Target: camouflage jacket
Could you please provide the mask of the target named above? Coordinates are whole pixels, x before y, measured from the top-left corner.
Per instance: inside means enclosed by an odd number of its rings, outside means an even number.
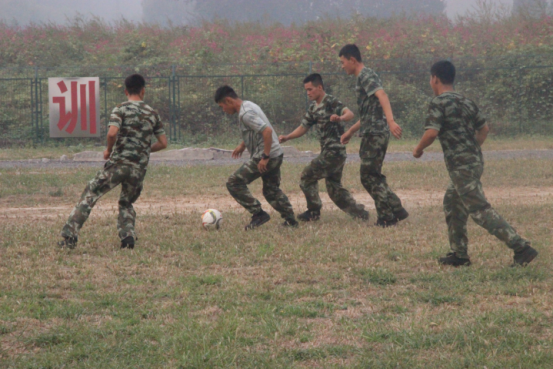
[[[379,90],[383,89],[381,80],[377,74],[372,69],[365,67],[360,73],[357,78],[356,90],[361,124],[360,132],[362,135],[367,134],[380,134],[389,132],[389,128],[386,121],[381,104],[375,93]]]
[[[165,133],[159,114],[142,101],[130,101],[121,104],[114,108],[111,114],[109,126],[115,126],[119,128],[117,139],[111,156],[110,161],[116,164],[132,166],[136,168],[145,170],[148,164],[153,136],[159,137]]]
[[[429,106],[425,129],[434,129],[439,131],[438,137],[442,147],[444,154],[446,165],[449,171],[469,168],[483,164],[483,158],[481,149],[476,139],[475,133],[485,125],[486,121],[475,103],[457,92],[446,92],[434,98],[431,102]]]
[[[341,122],[331,122],[330,117],[334,114],[341,116],[346,108],[339,100],[331,95],[326,94],[320,104],[313,102],[308,109],[301,123],[304,128],[309,129],[314,126],[315,126],[317,136],[320,142],[322,151],[326,150],[345,151],[345,146],[340,143],[341,136],[345,133],[344,124]]]

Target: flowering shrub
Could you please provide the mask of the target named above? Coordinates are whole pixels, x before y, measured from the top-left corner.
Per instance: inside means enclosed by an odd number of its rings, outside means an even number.
[[[347,20],[322,20],[301,26],[263,25],[256,23],[229,24],[224,22],[207,22],[197,27],[173,27],[168,29],[122,21],[109,25],[97,20],[85,21],[78,19],[71,25],[61,26],[51,24],[13,27],[0,23],[0,90],[7,99],[0,116],[0,133],[5,137],[31,136],[34,129],[31,122],[32,100],[27,83],[1,80],[6,77],[34,77],[34,67],[41,66],[39,73],[45,92],[46,77],[98,75],[106,80],[103,118],[123,95],[122,76],[138,71],[149,78],[148,99],[159,110],[172,132],[184,132],[195,137],[212,137],[216,134],[228,135],[230,120],[224,119],[212,96],[215,89],[225,82],[233,85],[242,96],[261,105],[278,130],[287,130],[298,124],[307,104],[300,80],[311,70],[323,73],[328,91],[336,95],[355,111],[354,79],[344,75],[339,66],[338,53],[342,45],[355,42],[361,49],[367,64],[380,73],[392,103],[396,119],[405,129],[406,134],[419,135],[431,92],[428,86],[428,71],[432,60],[451,57],[459,68],[457,88],[477,102],[489,118],[493,131],[500,134],[527,133],[553,133],[550,118],[553,114],[553,67],[543,68],[553,64],[553,18],[546,16],[536,19],[519,14],[508,18],[473,17],[460,19],[454,23],[445,17],[401,17],[384,20],[358,17]],[[171,87],[172,65],[176,65],[177,88]],[[43,92],[42,100],[45,107],[47,95]]]
[[[526,53],[544,53],[553,51],[553,19],[547,15],[537,19],[520,16],[492,20],[485,18],[463,18],[454,23],[444,16],[399,17],[390,19],[355,18],[347,20],[321,20],[301,26],[262,25],[258,23],[229,24],[222,21],[209,23],[194,27],[174,27],[167,29],[145,24],[133,24],[125,21],[109,24],[96,20],[86,21],[77,18],[72,25],[63,26],[48,24],[15,27],[0,23],[0,67],[27,66],[31,65],[54,66],[82,64],[93,65],[139,64],[146,65],[167,63],[186,65],[204,65],[208,63],[251,63],[268,62],[335,61],[340,47],[347,43],[357,43],[362,49],[365,57],[373,59],[401,59],[470,56],[491,56]]]

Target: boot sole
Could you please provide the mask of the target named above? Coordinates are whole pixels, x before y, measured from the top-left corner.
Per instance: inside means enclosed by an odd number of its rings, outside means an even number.
[[[466,266],[470,266],[471,264],[471,262],[468,262],[461,264],[448,263],[439,261],[438,262],[440,265],[456,267]]]

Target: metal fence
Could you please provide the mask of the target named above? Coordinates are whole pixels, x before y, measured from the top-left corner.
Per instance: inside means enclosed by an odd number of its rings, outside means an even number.
[[[335,62],[232,65],[185,66],[174,65],[130,67],[96,67],[16,68],[0,70],[0,127],[1,141],[5,143],[38,144],[62,140],[78,141],[83,139],[49,139],[48,130],[48,77],[100,77],[101,115],[101,143],[105,132],[111,108],[125,100],[123,80],[126,75],[138,72],[147,78],[146,102],[159,112],[165,124],[167,133],[172,142],[186,142],[195,137],[223,137],[235,134],[235,118],[226,117],[212,99],[214,92],[219,85],[230,84],[245,99],[253,101],[262,107],[278,132],[287,131],[299,123],[308,105],[302,82],[303,77],[313,71],[323,74],[327,91],[338,97],[356,113],[355,78],[345,75]],[[550,54],[491,58],[459,58],[453,60],[457,66],[456,88],[477,103],[487,116],[493,131],[496,135],[535,134],[553,135],[553,88],[553,58]],[[396,121],[403,126],[407,135],[419,135],[422,131],[427,105],[432,95],[429,85],[429,70],[432,60],[397,59],[393,60],[371,60],[366,63],[380,74],[391,101]]]

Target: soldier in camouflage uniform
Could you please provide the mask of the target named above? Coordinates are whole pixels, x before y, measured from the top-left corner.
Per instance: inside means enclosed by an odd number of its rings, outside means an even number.
[[[135,226],[136,214],[132,205],[139,197],[142,189],[150,154],[163,149],[167,147],[167,140],[160,117],[154,110],[143,102],[145,91],[145,79],[141,76],[136,74],[128,77],[125,81],[126,93],[128,101],[119,105],[112,111],[107,138],[107,148],[104,153],[104,157],[107,161],[103,170],[99,171],[94,179],[89,182],[84,191],[79,202],[71,213],[60,235],[65,239],[57,244],[62,247],[74,248],[77,243],[79,231],[88,218],[93,207],[102,196],[120,184],[122,188],[119,203],[118,231],[122,248],[133,248],[136,239]],[[151,146],[153,136],[157,137],[157,142]]]
[[[489,129],[484,118],[475,103],[453,90],[453,84],[455,76],[455,68],[450,61],[441,61],[434,64],[431,69],[431,86],[436,97],[431,101],[425,127],[426,132],[413,153],[414,157],[419,158],[423,155],[423,150],[432,144],[437,136],[444,152],[445,163],[451,180],[446,192],[443,203],[448,231],[451,253],[439,259],[440,264],[458,266],[471,264],[468,254],[467,221],[469,216],[479,225],[502,241],[514,251],[514,265],[523,265],[532,261],[537,255],[537,251],[531,247],[529,242],[521,237],[517,233],[489,204],[484,194],[481,181],[484,165],[481,147],[487,136]]]
[[[242,165],[228,180],[227,185],[229,192],[239,204],[252,214],[252,221],[244,228],[248,230],[259,227],[270,220],[270,215],[263,210],[259,201],[253,197],[247,186],[248,184],[261,177],[263,182],[263,194],[268,203],[285,219],[283,226],[297,227],[292,205],[280,188],[280,170],[283,160],[283,152],[273,127],[259,106],[249,101],[244,101],[240,99],[232,88],[228,86],[222,86],[215,92],[215,102],[219,104],[224,112],[231,115],[237,113],[239,114],[239,124],[243,139],[242,143],[234,150],[232,157],[236,159],[240,157],[247,147],[251,159]]]
[[[357,204],[355,200],[347,190],[343,187],[341,182],[343,169],[347,158],[346,147],[339,142],[344,130],[344,122],[352,119],[355,115],[336,98],[325,93],[321,74],[312,74],[305,78],[303,82],[309,99],[314,102],[310,106],[298,128],[288,135],[279,136],[280,143],[303,136],[312,127],[316,127],[316,132],[321,144],[321,153],[302,171],[300,187],[305,195],[307,202],[307,211],[299,215],[298,219],[304,221],[314,221],[319,219],[322,202],[319,196],[318,181],[324,178],[329,196],[334,203],[342,210],[354,217],[368,220],[369,214],[361,204]]]
[[[362,140],[359,153],[361,161],[360,175],[362,184],[374,200],[378,217],[376,225],[383,227],[394,225],[408,217],[408,213],[403,207],[399,198],[390,188],[387,183],[386,178],[382,173],[382,168],[390,137],[390,132],[399,139],[402,133],[401,127],[394,121],[391,107],[388,97],[384,91],[379,77],[373,70],[364,66],[359,49],[356,45],[349,44],[342,48],[339,55],[343,68],[347,74],[357,76],[356,92],[358,96],[358,101],[360,120],[342,135],[341,142],[346,145],[356,132],[361,130]]]

